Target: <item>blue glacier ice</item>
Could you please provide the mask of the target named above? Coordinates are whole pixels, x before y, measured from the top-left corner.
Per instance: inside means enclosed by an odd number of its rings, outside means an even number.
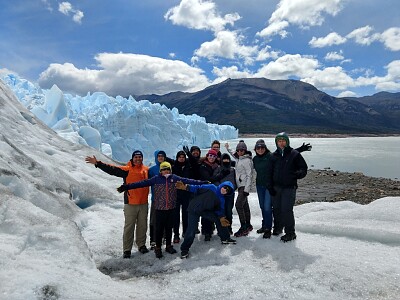
[[[146,100],[136,101],[133,97],[125,98],[118,96],[114,98],[101,92],[89,93],[83,97],[64,93],[55,85],[49,90],[42,89],[38,86],[14,74],[8,74],[2,78],[23,105],[33,113],[43,122],[64,138],[72,142],[87,145],[96,149],[118,161],[125,162],[131,158],[131,153],[137,149],[143,151],[145,163],[153,162],[153,152],[157,149],[163,149],[169,157],[173,157],[185,145],[189,146],[196,145],[202,148],[208,148],[213,140],[223,140],[234,139],[238,137],[238,130],[232,126],[207,123],[205,118],[195,115],[182,115],[175,107],[171,110],[164,105],[154,104]]]

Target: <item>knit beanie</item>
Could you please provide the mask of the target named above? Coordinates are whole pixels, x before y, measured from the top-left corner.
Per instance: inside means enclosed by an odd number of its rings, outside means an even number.
[[[139,150],[135,150],[132,154],[132,158],[133,160],[134,156],[138,155],[142,157],[143,159],[143,153]]]
[[[286,142],[286,147],[289,147],[290,145],[289,139],[288,135],[284,132],[280,132],[282,133],[278,133],[275,138],[275,143],[278,148],[278,146],[277,141],[281,139],[285,140]]]
[[[199,147],[197,146],[192,146],[190,149],[191,154],[194,150],[198,150],[201,154],[201,151]]]
[[[215,150],[211,149],[210,149],[207,154],[206,156],[212,155],[216,157],[218,156],[218,154]]]
[[[238,143],[236,147],[236,151],[240,150],[244,150],[247,151],[247,145],[242,141]]]
[[[181,151],[178,151],[176,155],[176,159],[177,159],[181,156],[185,156],[186,159],[186,154],[183,150],[179,150]]]
[[[264,140],[263,139],[259,139],[259,141],[258,139],[255,145],[255,149],[259,147],[267,148]]]
[[[171,164],[167,162],[162,162],[160,165],[160,173],[161,171],[161,170],[166,169],[172,170],[171,169]]]
[[[162,155],[165,159],[166,157],[166,152],[162,150],[160,150],[157,155],[157,156],[160,155]]]

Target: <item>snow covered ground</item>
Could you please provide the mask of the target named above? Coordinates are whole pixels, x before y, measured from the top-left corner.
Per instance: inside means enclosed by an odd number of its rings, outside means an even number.
[[[182,260],[178,255],[165,254],[163,260],[156,259],[153,253],[141,254],[134,251],[131,259],[122,259],[123,199],[115,190],[121,183],[121,179],[110,176],[84,162],[85,156],[95,154],[98,159],[112,163],[107,157],[89,147],[72,143],[63,139],[32,115],[0,81],[0,299],[399,299],[400,291],[400,197],[382,198],[364,207],[351,202],[305,204],[295,208],[298,240],[284,244],[276,236],[267,241],[253,231],[248,237],[239,237],[237,245],[221,245],[216,237],[206,244],[201,238],[192,245],[190,258]],[[253,226],[257,229],[261,222],[256,194],[250,194]],[[234,215],[234,229],[238,229],[238,217]]]

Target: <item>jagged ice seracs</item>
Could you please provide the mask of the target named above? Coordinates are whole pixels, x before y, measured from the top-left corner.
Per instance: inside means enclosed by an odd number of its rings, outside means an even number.
[[[188,115],[180,114],[177,108],[169,109],[164,105],[154,104],[146,100],[136,101],[132,96],[125,98],[120,96],[114,97],[109,96],[102,92],[88,93],[85,97],[64,93],[55,85],[49,90],[42,89],[34,84],[13,74],[9,74],[1,78],[16,95],[20,102],[39,118],[43,122],[64,138],[74,143],[88,145],[96,149],[118,161],[125,162],[129,160],[133,151],[139,149],[144,153],[144,161],[148,164],[153,161],[153,152],[157,149],[165,150],[169,157],[173,157],[184,146],[196,145],[202,148],[208,148],[213,140],[223,140],[234,139],[238,137],[238,130],[232,126],[207,123],[205,118],[195,115]]]

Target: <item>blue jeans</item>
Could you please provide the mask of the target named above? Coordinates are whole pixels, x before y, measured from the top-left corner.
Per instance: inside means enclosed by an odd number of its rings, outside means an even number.
[[[262,186],[256,186],[257,193],[259,201],[259,205],[261,210],[263,219],[262,222],[262,227],[267,229],[271,229],[272,227],[272,206],[271,197],[266,187]]]
[[[222,227],[218,216],[213,212],[206,211],[201,214],[202,215],[191,212],[188,212],[188,226],[185,234],[183,243],[181,245],[181,251],[188,251],[193,243],[198,225],[200,217],[205,218],[211,221],[211,222],[215,222],[218,234],[221,240],[221,241],[230,239],[230,235],[227,227]]]

